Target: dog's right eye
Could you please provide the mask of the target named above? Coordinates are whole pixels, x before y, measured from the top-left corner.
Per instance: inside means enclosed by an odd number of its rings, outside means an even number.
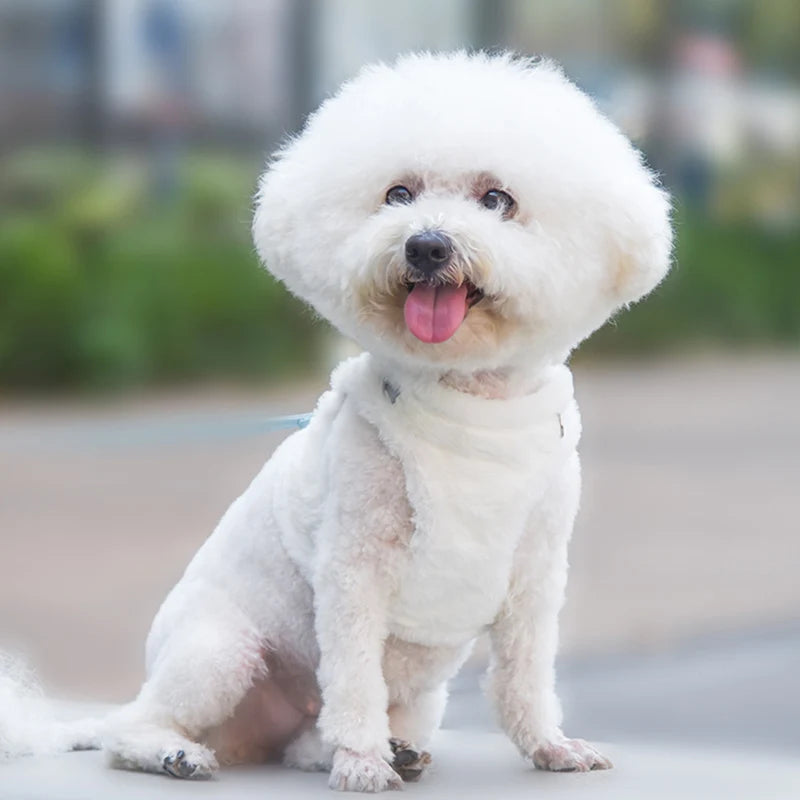
[[[398,185],[390,188],[387,192],[385,200],[386,204],[391,205],[409,204],[413,202],[413,196],[411,191],[406,186]]]

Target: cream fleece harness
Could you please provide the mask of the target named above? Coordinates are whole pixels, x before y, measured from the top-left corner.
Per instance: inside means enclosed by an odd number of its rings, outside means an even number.
[[[340,364],[332,378],[333,391],[353,403],[358,414],[375,426],[383,443],[402,464],[415,526],[408,559],[390,608],[391,632],[409,640],[430,644],[458,644],[470,640],[494,619],[507,592],[514,553],[530,514],[561,465],[575,450],[580,434],[580,419],[574,399],[571,372],[563,364],[547,368],[541,388],[529,395],[503,400],[480,398],[413,375],[388,374],[370,355],[364,354]]]

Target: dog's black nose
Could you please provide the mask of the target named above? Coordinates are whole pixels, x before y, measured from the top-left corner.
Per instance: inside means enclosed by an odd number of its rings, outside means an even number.
[[[409,264],[416,269],[428,275],[432,274],[437,270],[447,265],[453,255],[453,249],[451,241],[446,235],[438,231],[428,230],[409,237],[405,244],[405,256]]]

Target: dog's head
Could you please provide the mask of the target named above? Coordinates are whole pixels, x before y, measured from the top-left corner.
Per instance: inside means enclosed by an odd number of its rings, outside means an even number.
[[[276,156],[261,180],[253,228],[256,246],[266,266],[294,292],[345,333],[370,350],[395,359],[464,370],[512,366],[529,361],[560,361],[617,309],[649,292],[668,271],[671,243],[668,199],[625,136],[552,63],[460,53],[403,57],[393,66],[368,67],[310,118],[303,132]]]

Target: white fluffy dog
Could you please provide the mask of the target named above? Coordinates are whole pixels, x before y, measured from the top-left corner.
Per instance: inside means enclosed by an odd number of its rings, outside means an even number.
[[[421,750],[441,721],[449,680],[464,662],[476,637],[488,630],[492,652],[490,687],[503,727],[523,755],[545,770],[591,770],[611,766],[591,745],[562,735],[554,679],[558,613],[565,589],[568,543],[579,499],[579,418],[566,359],[573,348],[618,309],[651,291],[668,270],[671,242],[668,200],[628,141],[552,63],[460,53],[403,57],[393,66],[368,67],[310,118],[304,131],[275,157],[261,180],[252,233],[266,268],[367,352],[338,366],[308,428],[289,437],[227,513],[161,607],[147,641],[147,679],[137,699],[110,720],[104,744],[116,766],[194,777],[208,776],[219,764],[282,758],[287,765],[329,771],[331,788],[379,792],[418,776],[430,757]]]

